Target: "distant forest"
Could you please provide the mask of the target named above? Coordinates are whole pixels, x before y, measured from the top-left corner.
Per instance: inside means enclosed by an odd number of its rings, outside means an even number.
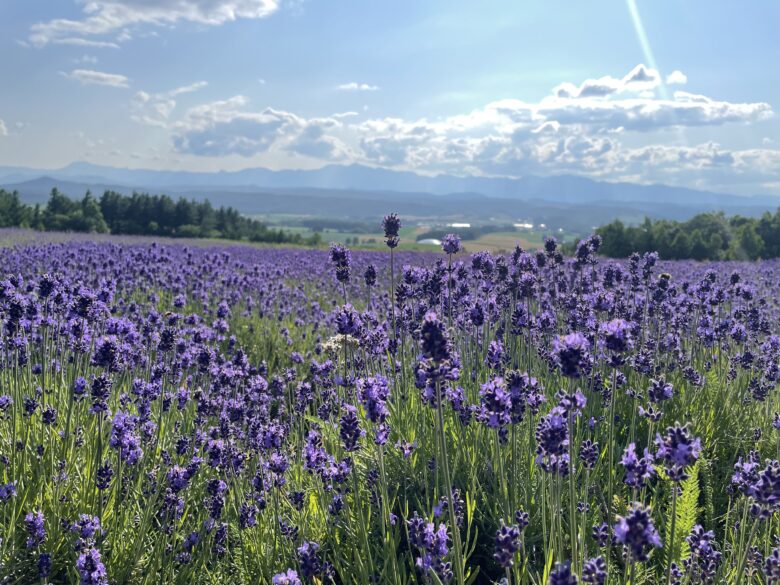
[[[627,257],[633,252],[657,251],[663,259],[726,260],[749,260],[780,257],[780,208],[773,214],[767,211],[759,218],[736,216],[726,217],[723,212],[699,214],[687,221],[653,220],[647,218],[639,226],[627,226],[616,220],[597,229],[597,233],[602,237],[602,245],[599,252],[607,256],[619,258]]]
[[[208,200],[200,202],[183,198],[175,200],[168,196],[137,193],[127,196],[107,190],[98,200],[88,191],[81,200],[72,199],[55,188],[51,193],[46,206],[22,204],[18,193],[0,189],[0,227],[24,227],[42,231],[61,231],[198,238],[212,238],[258,242],[285,243],[316,245],[322,242],[320,235],[316,233],[310,238],[270,228],[263,222],[245,217],[232,207],[214,208]]]

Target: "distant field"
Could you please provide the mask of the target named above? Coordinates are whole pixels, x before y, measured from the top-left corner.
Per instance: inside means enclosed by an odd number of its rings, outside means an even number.
[[[542,245],[544,234],[539,231],[500,231],[482,235],[475,239],[463,239],[464,249],[469,252],[488,250],[494,252],[513,250],[518,244],[525,249],[535,249]],[[337,242],[346,244],[353,248],[372,250],[380,250],[385,249],[383,233],[379,230],[369,232],[363,231],[328,229],[318,231],[324,243]],[[299,234],[303,237],[309,237],[315,233],[311,228],[299,225],[302,218],[288,215],[275,215],[273,216],[259,216],[255,218],[265,221],[275,229],[282,229],[290,233]],[[431,225],[415,225],[402,228],[400,233],[401,239],[400,249],[429,251],[436,250],[438,246],[420,244],[416,243],[418,237],[431,230]],[[458,233],[458,228],[452,228],[453,233]]]
[[[59,243],[73,240],[86,241],[153,242],[199,246],[220,245],[224,246],[243,245],[258,248],[304,248],[309,246],[285,243],[281,244],[258,242],[237,241],[209,238],[171,238],[156,236],[139,236],[53,232],[39,232],[27,229],[5,229],[0,231],[0,248],[15,245],[27,245],[45,242]],[[543,235],[535,232],[518,232],[497,232],[483,235],[475,240],[463,240],[464,250],[469,253],[486,250],[493,252],[511,252],[518,244],[525,249],[536,249],[542,245]],[[382,232],[365,233],[330,230],[319,231],[322,239],[322,248],[333,242],[345,244],[352,249],[383,251],[387,250]],[[417,237],[428,230],[427,226],[402,228],[400,233],[401,239],[399,250],[410,251],[439,251],[440,247],[436,245],[420,244],[415,241]],[[310,229],[298,226],[273,225],[273,229],[280,229],[307,237],[315,233]]]
[[[534,249],[541,246],[543,239],[542,234],[531,232],[518,232],[497,232],[484,235],[475,240],[465,241],[464,246],[467,251],[471,252],[483,250],[488,250],[493,252],[504,251],[511,251],[518,245],[525,249]]]

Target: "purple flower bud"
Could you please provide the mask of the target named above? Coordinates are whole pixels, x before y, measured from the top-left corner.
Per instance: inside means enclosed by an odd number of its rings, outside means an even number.
[[[456,254],[461,251],[461,241],[459,236],[455,234],[446,234],[442,240],[442,248],[445,254],[451,255]]]
[[[654,526],[649,510],[637,502],[625,517],[618,517],[618,521],[613,528],[616,540],[627,547],[632,558],[636,561],[642,562],[647,560],[649,549],[662,547],[662,542]]]

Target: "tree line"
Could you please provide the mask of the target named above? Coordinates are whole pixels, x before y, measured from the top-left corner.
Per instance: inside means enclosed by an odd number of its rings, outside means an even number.
[[[272,228],[260,221],[243,216],[233,207],[214,208],[208,200],[198,201],[181,198],[175,200],[166,195],[152,195],[145,193],[134,193],[128,196],[108,190],[98,200],[88,191],[80,200],[71,198],[54,188],[45,206],[23,204],[17,191],[11,192],[0,189],[0,227],[23,227],[43,231],[62,231],[199,238],[211,238],[262,242],[319,245],[322,238],[318,233],[309,238]]]
[[[610,257],[623,258],[636,251],[642,253],[656,250],[663,259],[728,260],[750,260],[780,257],[780,207],[774,214],[767,212],[757,219],[738,215],[727,217],[723,212],[701,213],[686,221],[654,220],[647,218],[638,226],[627,226],[618,219],[597,229],[603,241],[599,253]]]

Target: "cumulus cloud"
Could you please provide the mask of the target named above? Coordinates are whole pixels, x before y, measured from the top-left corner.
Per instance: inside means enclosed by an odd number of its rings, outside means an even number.
[[[6,136],[8,135],[8,131],[5,123],[3,119],[0,119],[0,136]]]
[[[30,28],[29,43],[39,47],[49,44],[75,44],[98,47],[117,47],[115,42],[94,38],[116,35],[119,42],[131,38],[129,27],[144,25],[173,25],[181,21],[213,26],[240,19],[259,19],[270,15],[278,9],[279,0],[156,0],[152,2],[148,0],[92,0],[83,3],[84,16],[80,19],[56,19],[35,24]]]
[[[328,134],[329,130],[341,125],[333,119],[325,119],[308,121],[298,133],[283,147],[289,152],[316,159],[332,161],[344,160],[349,154],[343,143],[338,139]]]
[[[639,93],[652,90],[660,84],[661,77],[657,70],[639,64],[621,79],[610,76],[606,76],[596,79],[587,79],[578,86],[570,82],[564,82],[554,88],[553,92],[554,96],[564,99],[583,98],[606,98],[615,94],[629,92]]]
[[[683,85],[687,83],[688,80],[686,75],[679,70],[675,70],[666,77],[666,84],[670,85],[677,84]]]
[[[190,108],[181,120],[174,125],[173,144],[176,151],[201,156],[224,156],[234,154],[249,157],[268,151],[272,148],[312,158],[328,160],[342,160],[349,152],[338,135],[344,128],[342,121],[336,117],[304,119],[292,113],[271,108],[267,108],[259,112],[246,111],[249,99],[240,95],[229,99],[210,103]]]
[[[270,108],[257,111],[243,95],[190,108],[172,128],[174,150],[197,156],[253,156],[269,152],[286,153],[323,161],[347,161],[407,170],[511,176],[571,173],[612,180],[659,180],[681,184],[727,173],[767,177],[767,182],[780,175],[780,151],[763,148],[752,150],[730,150],[712,142],[686,146],[670,146],[669,129],[707,126],[714,128],[730,124],[757,124],[774,115],[768,103],[731,102],[679,90],[670,97],[660,97],[654,90],[662,83],[662,74],[641,64],[622,77],[609,76],[556,86],[549,95],[534,103],[510,98],[494,101],[472,111],[436,120],[381,117],[364,119],[351,112],[320,118],[305,118],[291,112]]]
[[[267,151],[290,127],[302,127],[303,121],[293,114],[268,108],[259,113],[245,112],[241,109],[249,102],[245,96],[236,96],[227,100],[214,102],[190,109],[183,120],[177,123],[174,138],[174,148],[180,152],[206,156],[222,156],[230,154],[249,156]]]
[[[772,111],[768,103],[734,103],[712,100],[678,92],[673,99],[659,99],[642,97],[616,100],[572,100],[556,98],[544,100],[534,108],[534,113],[548,120],[554,120],[564,125],[585,125],[598,130],[612,130],[621,129],[641,131],[650,131],[677,126],[684,127],[720,125],[731,122],[750,122],[763,119],[770,116]]]
[[[378,86],[365,83],[351,82],[347,83],[341,84],[336,88],[343,91],[376,91],[380,88]]]
[[[123,88],[129,87],[129,79],[123,75],[107,73],[93,70],[81,69],[75,69],[68,73],[61,73],[66,77],[78,81],[84,85],[99,85]]]
[[[649,68],[642,64],[639,64],[622,79],[624,86],[628,89],[632,88],[637,89],[639,88],[644,89],[656,87],[660,82],[660,76],[657,70]]]
[[[134,97],[133,108],[134,112],[131,117],[136,122],[152,126],[164,128],[168,126],[168,121],[177,104],[176,97],[181,95],[198,91],[209,84],[204,81],[200,81],[173,89],[166,92],[151,94],[145,91],[138,91]]]

